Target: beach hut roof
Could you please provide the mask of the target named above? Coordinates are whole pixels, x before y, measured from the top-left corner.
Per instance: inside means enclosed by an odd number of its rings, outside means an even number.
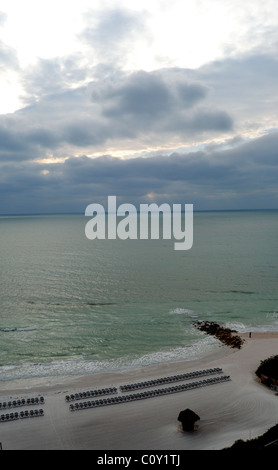
[[[190,421],[194,422],[201,419],[200,418],[194,411],[193,411],[189,409],[185,409],[179,413],[178,420],[182,422],[185,421]]]

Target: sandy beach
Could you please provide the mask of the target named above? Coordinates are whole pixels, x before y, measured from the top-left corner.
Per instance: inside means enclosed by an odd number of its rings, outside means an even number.
[[[35,418],[20,419],[9,422],[0,422],[0,440],[4,450],[190,450],[218,450],[231,445],[238,439],[246,440],[260,435],[278,422],[278,398],[275,393],[263,386],[255,375],[255,371],[262,360],[278,353],[278,333],[252,333],[252,338],[242,334],[245,340],[244,345],[239,351],[220,344],[216,351],[198,360],[164,364],[137,369],[90,375],[80,377],[74,376],[12,382],[1,382],[0,402],[43,395],[46,402],[42,405],[45,415]],[[224,375],[229,375],[232,380],[191,390],[125,403],[71,412],[64,397],[72,393],[106,387],[115,387],[119,389],[120,385],[214,367],[222,367]],[[196,431],[189,433],[183,432],[177,418],[180,411],[187,408],[191,409],[200,416]]]

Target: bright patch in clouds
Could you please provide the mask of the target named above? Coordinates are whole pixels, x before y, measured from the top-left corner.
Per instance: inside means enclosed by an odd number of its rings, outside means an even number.
[[[223,57],[225,53],[245,52],[252,47],[265,46],[265,37],[268,32],[268,39],[276,40],[274,32],[278,22],[277,3],[272,0],[261,2],[231,0],[233,1],[205,0],[180,0],[169,2],[155,0],[141,1],[106,1],[92,2],[87,0],[69,1],[64,0],[43,2],[35,0],[1,0],[2,19],[0,23],[1,41],[16,54],[19,64],[18,76],[11,79],[9,72],[1,74],[1,88],[0,92],[1,112],[12,112],[22,104],[21,95],[25,95],[21,82],[21,73],[28,73],[28,68],[33,66],[38,59],[49,59],[77,54],[88,64],[97,64],[95,55],[82,38],[82,32],[87,28],[97,27],[98,22],[110,11],[117,10],[127,11],[144,19],[145,23],[145,33],[141,30],[138,35],[131,36],[129,44],[130,54],[125,54],[125,62],[121,67],[127,70],[145,70],[150,71],[160,67],[173,67],[195,68],[209,62]],[[105,42],[110,31],[104,31],[99,40]],[[118,48],[120,43],[110,44],[111,48]],[[109,26],[117,28],[117,23]]]

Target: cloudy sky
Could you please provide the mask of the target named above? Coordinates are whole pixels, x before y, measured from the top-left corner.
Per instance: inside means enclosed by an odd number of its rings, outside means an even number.
[[[0,9],[0,214],[17,213],[84,212],[87,205],[96,202],[106,203],[108,195],[116,195],[121,202],[133,203],[158,202],[194,204],[194,210],[215,209],[245,209],[278,208],[277,162],[278,152],[278,19],[277,0],[141,0],[47,0],[1,0]]]

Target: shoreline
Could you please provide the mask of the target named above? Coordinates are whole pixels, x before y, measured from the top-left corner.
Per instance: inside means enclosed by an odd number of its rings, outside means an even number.
[[[263,386],[255,375],[255,371],[262,360],[278,353],[278,333],[271,332],[263,333],[252,333],[251,338],[248,333],[239,334],[245,340],[241,349],[235,349],[222,345],[214,351],[205,356],[186,361],[148,366],[136,369],[97,373],[91,375],[58,377],[20,380],[1,384],[0,401],[43,395],[45,399],[44,416],[0,423],[0,440],[4,450],[94,450],[181,450],[199,450],[214,449],[219,450],[232,445],[236,439],[246,440],[258,436],[277,423],[278,400],[274,392]],[[223,368],[223,374],[231,377],[230,381],[172,394],[130,402],[71,412],[65,398],[67,394],[88,390],[114,386],[118,388],[122,385],[165,376],[181,374],[214,367]],[[183,432],[177,418],[180,411],[189,407],[201,417],[196,431],[192,433]]]
[[[191,367],[195,364],[204,364],[209,363],[214,360],[237,352],[232,347],[216,338],[217,340],[213,348],[209,350],[187,359],[174,360],[170,360],[166,362],[132,366],[85,373],[79,373],[55,375],[51,375],[6,379],[0,380],[0,398],[6,395],[17,393],[28,393],[29,390],[48,391],[59,389],[64,384],[74,387],[76,382],[81,381],[90,384],[95,378],[97,382],[104,380],[106,384],[106,377],[112,380],[124,374],[131,377],[139,377],[143,374],[144,377],[150,377],[157,372],[158,373],[169,372],[173,369],[177,370]],[[251,339],[265,339],[278,338],[278,331],[252,331]],[[248,332],[238,332],[232,329],[232,334],[241,337],[243,342],[240,348],[244,348],[246,339],[250,339]]]

